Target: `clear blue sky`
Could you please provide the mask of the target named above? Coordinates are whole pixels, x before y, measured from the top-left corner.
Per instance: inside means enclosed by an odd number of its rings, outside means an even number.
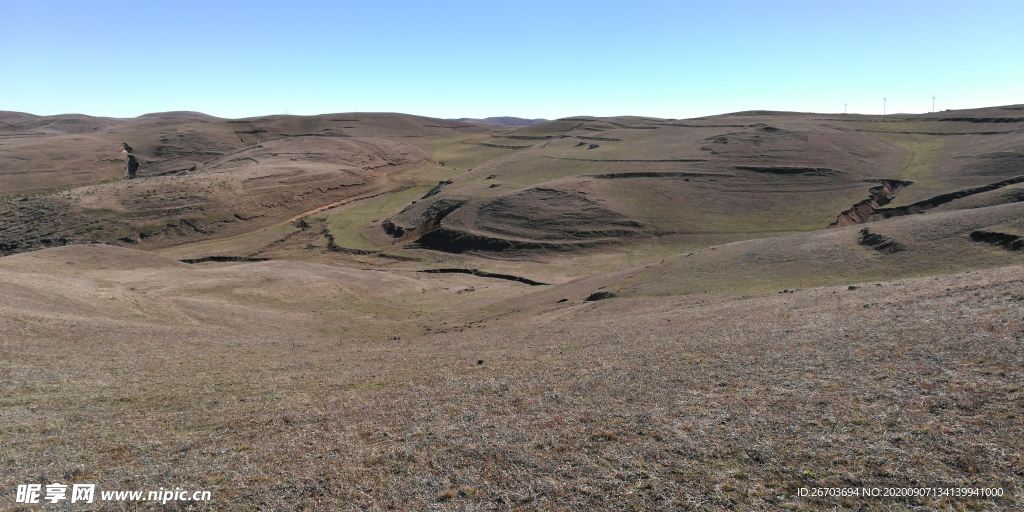
[[[447,118],[507,115],[552,118],[574,115],[640,115],[682,118],[752,109],[833,112],[881,113],[883,96],[888,98],[888,112],[928,112],[934,94],[938,110],[1024,103],[1024,1],[675,1],[520,1],[512,2],[376,1],[344,2],[92,1],[0,0],[0,109],[45,115],[67,113],[128,117],[156,111],[193,110],[224,117],[363,111],[392,111]]]

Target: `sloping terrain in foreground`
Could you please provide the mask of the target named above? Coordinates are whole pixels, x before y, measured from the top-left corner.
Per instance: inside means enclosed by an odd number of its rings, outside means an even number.
[[[95,483],[102,491],[169,488],[212,491],[211,503],[139,504],[147,510],[1020,510],[1024,500],[1024,105],[910,116],[849,116],[753,111],[690,120],[580,117],[530,124],[442,120],[397,114],[341,114],[225,120],[188,111],[121,119],[0,113],[0,495],[0,509],[18,509],[12,501],[17,484]],[[999,489],[1000,496],[800,497],[805,487]],[[134,509],[136,504],[105,503],[98,510]]]
[[[1022,418],[1024,268],[1020,265],[932,277],[803,289],[791,293],[686,295],[579,302],[530,316],[530,322],[500,322],[456,332],[385,339],[320,334],[306,322],[317,315],[288,314],[288,303],[248,305],[254,289],[231,288],[237,301],[218,299],[193,308],[209,291],[197,285],[188,301],[154,274],[187,272],[170,261],[141,261],[117,275],[118,288],[93,269],[70,279],[39,264],[9,257],[0,273],[3,431],[3,488],[34,481],[94,482],[102,489],[155,488],[168,485],[212,490],[212,509],[527,509],[773,509],[818,510],[839,506],[875,510],[973,506],[991,511],[1020,507]],[[1008,494],[1001,498],[808,499],[795,496],[802,487],[998,487]],[[368,293],[354,276],[340,293]],[[425,286],[405,281],[388,284],[396,293]],[[205,278],[227,284],[230,276],[214,275]]]

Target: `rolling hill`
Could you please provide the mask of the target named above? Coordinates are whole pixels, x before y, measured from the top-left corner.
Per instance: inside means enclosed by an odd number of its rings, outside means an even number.
[[[1021,504],[1024,401],[1024,105],[916,115],[873,116],[754,111],[691,119],[575,117],[550,121],[504,118],[443,120],[387,112],[222,119],[195,112],[165,112],[125,119],[0,113],[0,430],[0,489],[28,482],[93,482],[108,490],[177,485],[214,491],[213,509],[602,509],[673,510],[1018,508]],[[1002,496],[926,496],[865,500],[798,497],[800,487],[1001,488]]]

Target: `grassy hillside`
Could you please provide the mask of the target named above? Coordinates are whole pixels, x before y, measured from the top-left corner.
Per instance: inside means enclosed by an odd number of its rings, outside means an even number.
[[[26,482],[92,482],[103,490],[168,486],[211,490],[214,500],[200,509],[389,508],[405,510],[486,508],[502,510],[627,508],[661,510],[730,508],[816,510],[838,507],[871,510],[968,507],[1010,511],[1020,506],[1021,348],[1024,285],[1021,265],[958,274],[806,289],[784,294],[704,294],[562,303],[559,309],[454,326],[480,282],[508,283],[471,276],[356,272],[323,265],[250,263],[200,269],[128,249],[95,247],[76,250],[54,249],[0,259],[0,351],[4,358],[0,391],[4,488]],[[798,497],[801,487],[916,487],[923,486],[1002,488],[1005,497],[858,499]],[[507,296],[533,287],[511,283],[483,293]],[[429,335],[402,330],[413,320],[431,324]]]
[[[212,491],[213,502],[166,510],[1016,510],[1022,507],[1024,283],[1024,106],[908,116],[858,116],[752,111],[689,120],[579,117],[536,123],[455,121],[396,114],[342,114],[221,119],[194,112],[170,112],[123,119],[0,113],[0,430],[0,510],[20,483],[96,483],[102,491],[177,487]],[[800,497],[805,487],[997,488],[1002,496],[866,498]],[[138,164],[134,179],[123,175],[130,157]]]

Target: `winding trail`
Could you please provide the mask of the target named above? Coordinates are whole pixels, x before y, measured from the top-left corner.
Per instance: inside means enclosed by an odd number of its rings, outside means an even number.
[[[388,188],[382,191],[370,194],[366,194],[350,197],[323,205],[301,213],[290,218],[285,223],[295,222],[332,208],[376,197],[393,192],[399,192],[412,187],[410,186],[401,186],[403,187]],[[392,182],[387,174],[382,181],[386,183]]]

